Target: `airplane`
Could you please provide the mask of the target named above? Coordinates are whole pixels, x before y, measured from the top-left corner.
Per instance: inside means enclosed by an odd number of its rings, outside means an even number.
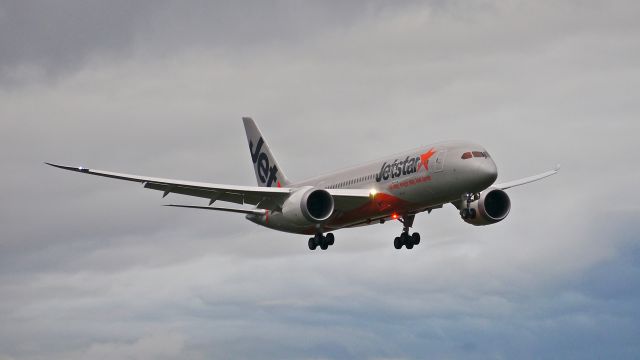
[[[336,242],[332,231],[398,220],[403,225],[401,234],[394,239],[394,247],[411,249],[420,243],[420,233],[410,232],[417,214],[441,208],[446,204],[454,204],[464,222],[477,226],[493,224],[504,220],[510,212],[511,201],[505,190],[543,179],[557,173],[560,167],[540,174],[509,182],[494,184],[498,176],[497,166],[485,148],[473,143],[464,141],[446,141],[416,148],[357,166],[297,182],[290,180],[285,174],[253,119],[248,117],[242,117],[258,186],[229,185],[157,178],[46,163],[57,168],[115,179],[141,183],[145,189],[163,191],[163,198],[172,193],[208,199],[208,206],[170,204],[164,206],[219,211],[244,214],[249,221],[271,229],[298,234],[313,235],[308,240],[308,248],[325,250]],[[231,207],[213,206],[218,200],[252,207]]]

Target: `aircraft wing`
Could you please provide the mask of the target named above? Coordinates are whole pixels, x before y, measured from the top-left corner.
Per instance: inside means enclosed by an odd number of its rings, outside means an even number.
[[[263,187],[228,185],[197,182],[140,176],[86,168],[60,165],[46,162],[47,165],[66,170],[110,178],[141,183],[146,188],[154,190],[163,191],[163,196],[173,193],[209,199],[210,205],[217,200],[240,204],[247,204],[254,205],[261,209],[272,210],[279,210],[281,205],[295,189],[291,188]],[[370,201],[370,195],[368,190],[360,189],[325,189],[334,197],[335,210],[349,210]],[[233,209],[211,207],[207,209],[226,211],[259,214],[260,211]],[[201,209],[205,207],[187,206],[175,206]]]
[[[334,206],[336,210],[344,211],[353,209],[361,206],[371,201],[372,197],[370,190],[364,189],[324,189],[331,194],[334,200]]]
[[[145,188],[162,191],[164,192],[163,197],[171,193],[179,194],[209,199],[211,204],[217,200],[241,204],[249,204],[270,210],[276,207],[276,204],[282,204],[290,194],[292,190],[291,188],[278,188],[228,185],[196,182],[149,177],[112,172],[79,167],[66,166],[49,163],[45,163],[51,166],[66,170],[110,178],[135,182],[142,183]]]
[[[492,185],[491,188],[497,188],[503,190],[537,181],[553,175],[559,171],[560,167],[558,164],[555,169],[536,175],[529,177],[499,184]]]

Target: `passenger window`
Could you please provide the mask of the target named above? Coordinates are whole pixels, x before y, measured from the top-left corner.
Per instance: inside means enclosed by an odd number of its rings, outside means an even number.
[[[472,157],[472,156],[471,152],[465,152],[462,156],[461,158],[464,159],[468,159]]]

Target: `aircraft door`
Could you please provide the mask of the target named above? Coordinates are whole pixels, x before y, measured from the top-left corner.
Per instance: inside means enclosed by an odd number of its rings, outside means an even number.
[[[439,172],[443,170],[447,152],[447,150],[439,150],[436,155],[436,156],[433,167],[433,172]]]

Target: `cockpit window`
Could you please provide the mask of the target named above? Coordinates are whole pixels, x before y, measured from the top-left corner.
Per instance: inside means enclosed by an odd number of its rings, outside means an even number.
[[[466,152],[460,157],[463,159],[468,159],[473,157],[478,158],[490,158],[490,155],[485,151],[468,151],[470,152]]]

